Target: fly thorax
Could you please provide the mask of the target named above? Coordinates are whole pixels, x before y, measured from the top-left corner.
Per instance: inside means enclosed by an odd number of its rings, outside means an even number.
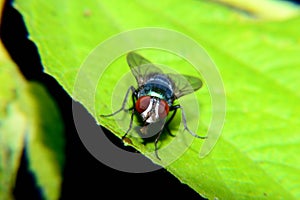
[[[161,74],[157,74],[147,80],[147,81],[144,85],[139,88],[138,97],[147,96],[157,97],[158,99],[162,99],[169,103],[167,104],[170,106],[171,106],[174,99],[174,95],[172,83],[167,77],[166,75]]]

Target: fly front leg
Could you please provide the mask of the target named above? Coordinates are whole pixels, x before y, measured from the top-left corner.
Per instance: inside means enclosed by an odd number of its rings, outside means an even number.
[[[126,132],[122,137],[122,140],[124,140],[131,129],[132,127],[134,114],[135,110],[133,108],[132,111],[130,121],[129,127]]]
[[[133,103],[133,106],[133,107],[129,108],[130,109],[125,109],[125,108],[128,98],[130,91],[132,91],[132,96],[133,102],[135,101],[134,100],[136,96],[136,91],[134,87],[132,86],[130,86],[127,91],[124,99],[122,105],[122,107],[118,110],[110,114],[106,115],[100,115],[100,117],[110,117],[115,115],[122,111],[127,111],[134,110],[134,105]]]
[[[172,121],[176,114],[177,110],[178,109],[174,109],[172,114],[170,118],[168,120],[165,125],[165,128],[170,136],[175,137],[175,135],[171,133],[170,128],[169,130],[169,125],[171,121]],[[172,111],[171,109],[170,111]],[[171,108],[172,110],[172,107]]]
[[[179,108],[181,111],[183,124],[184,126],[184,130],[186,130],[193,136],[197,138],[204,139],[208,138],[204,136],[200,136],[191,131],[188,127],[187,124],[185,113],[183,109],[180,105],[174,105],[176,106],[172,106],[171,109],[172,110],[177,110]]]
[[[158,134],[154,142],[155,148],[155,154],[158,159],[161,160],[159,156],[158,155],[158,149],[157,145],[160,137],[163,130],[164,129],[161,129]]]

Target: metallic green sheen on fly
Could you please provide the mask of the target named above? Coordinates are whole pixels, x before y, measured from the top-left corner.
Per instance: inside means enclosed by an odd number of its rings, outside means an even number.
[[[157,144],[163,130],[166,130],[171,136],[172,134],[168,126],[174,117],[179,108],[181,111],[182,119],[184,127],[192,136],[203,139],[207,137],[197,135],[188,128],[184,110],[180,104],[174,104],[175,100],[183,96],[191,93],[201,88],[202,86],[202,81],[198,78],[193,76],[169,73],[164,73],[161,69],[157,67],[148,60],[135,52],[131,52],[127,54],[127,62],[137,82],[138,86],[137,88],[130,86],[127,91],[121,108],[113,113],[106,115],[99,115],[102,117],[110,117],[122,111],[131,111],[131,118],[128,130],[125,133],[122,138],[124,140],[131,129],[132,128],[133,118],[135,114],[139,117],[143,127],[140,130],[141,134],[144,135],[156,136],[154,143],[155,145],[155,154],[158,159],[160,159],[158,155],[158,149]],[[132,96],[133,106],[128,109],[125,108],[130,92],[132,92]],[[168,119],[169,113],[172,113],[169,118]]]

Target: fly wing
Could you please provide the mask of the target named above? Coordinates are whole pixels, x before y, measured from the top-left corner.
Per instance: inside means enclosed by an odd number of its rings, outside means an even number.
[[[193,76],[176,74],[170,74],[172,73],[168,74],[167,74],[174,84],[173,86],[174,94],[176,98],[179,98],[185,95],[193,92],[196,91],[201,88],[203,84],[201,80],[198,78]]]
[[[127,62],[130,68],[132,73],[136,79],[137,83],[138,81],[138,86],[140,86],[144,84],[150,77],[153,74],[160,74],[164,73],[157,67],[148,60],[137,53],[131,52],[127,54]]]

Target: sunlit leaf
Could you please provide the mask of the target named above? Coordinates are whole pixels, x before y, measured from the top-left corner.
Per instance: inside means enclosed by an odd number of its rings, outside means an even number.
[[[201,141],[196,141],[184,155],[167,167],[169,171],[200,194],[211,199],[300,199],[299,171],[300,159],[298,155],[300,145],[299,122],[300,79],[298,78],[300,62],[299,56],[300,48],[299,32],[300,16],[282,20],[270,21],[243,14],[223,5],[208,1],[84,1],[53,1],[49,2],[32,0],[30,1],[16,1],[16,6],[23,14],[31,36],[38,46],[46,72],[56,78],[71,96],[77,73],[81,64],[88,55],[98,44],[114,34],[131,29],[142,27],[163,27],[181,32],[191,37],[204,47],[217,65],[224,82],[227,98],[227,110],[226,121],[222,135],[212,152],[201,160],[196,150],[201,147]],[[117,80],[130,70],[123,56],[115,64],[105,75],[112,79],[99,87],[104,90],[100,98],[96,97],[96,106],[104,108],[99,112],[112,112],[110,103]],[[208,89],[204,86],[196,95],[203,110],[201,126],[197,132],[202,133],[209,127],[210,106]],[[145,51],[147,59],[174,67],[181,63],[178,59],[157,53],[148,55]],[[120,137],[124,132],[113,120],[102,120],[101,124]],[[145,147],[136,141],[133,145],[143,153]],[[192,75],[189,69],[181,67],[180,72]],[[118,101],[121,102],[125,92],[119,92]],[[92,105],[84,105],[90,111]],[[120,105],[112,104],[113,109]],[[85,98],[82,93],[81,100]],[[156,163],[155,157],[151,157]]]

